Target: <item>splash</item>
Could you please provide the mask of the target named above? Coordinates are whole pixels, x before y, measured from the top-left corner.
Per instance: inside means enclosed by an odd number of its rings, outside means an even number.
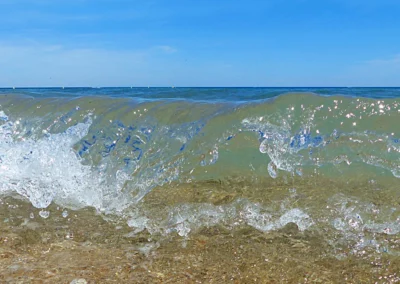
[[[276,230],[294,222],[301,232],[321,227],[332,229],[348,241],[360,242],[362,233],[365,245],[367,238],[378,244],[369,234],[397,235],[399,231],[396,220],[384,217],[390,213],[387,205],[376,205],[376,210],[388,209],[379,220],[362,208],[340,199],[327,212],[319,206],[333,195],[347,188],[347,178],[358,177],[365,180],[367,174],[384,177],[395,183],[400,175],[399,113],[399,103],[394,99],[383,101],[356,98],[324,97],[297,94],[282,96],[273,101],[241,104],[174,101],[147,102],[124,99],[84,98],[51,100],[38,98],[27,101],[20,98],[1,98],[0,123],[0,194],[17,194],[29,200],[35,207],[43,209],[39,215],[49,219],[47,208],[52,202],[71,209],[90,206],[105,214],[114,214],[127,220],[134,233],[146,230],[152,233],[165,235],[173,233],[186,237],[203,226],[223,224],[228,227],[251,226],[261,231]],[[286,208],[277,209],[276,204],[285,203],[289,195],[283,185],[297,182],[306,184],[313,195],[293,197]],[[324,178],[328,181],[344,180],[343,186],[332,191],[327,189],[323,200],[316,200],[325,188],[315,188],[316,181]],[[177,202],[162,208],[173,187],[187,185],[193,191],[180,201],[181,191],[175,195]],[[153,203],[154,210],[148,210],[147,197],[156,190],[168,192]],[[235,177],[234,189],[225,189],[229,194],[220,194],[219,187]],[[366,187],[355,193],[354,203],[363,199],[363,191],[378,190]],[[266,188],[256,188],[265,181]]]
[[[5,193],[13,191],[27,198],[36,208],[45,208],[54,201],[77,206],[91,206],[101,208],[101,192],[96,191],[96,181],[89,166],[82,165],[79,157],[72,149],[73,145],[79,141],[87,134],[92,121],[88,116],[86,123],[79,123],[69,128],[65,132],[56,134],[48,134],[38,140],[30,139],[13,139],[14,134],[18,132],[18,122],[13,122],[5,118],[5,123],[0,126],[0,192]],[[1,117],[6,117],[3,112]]]

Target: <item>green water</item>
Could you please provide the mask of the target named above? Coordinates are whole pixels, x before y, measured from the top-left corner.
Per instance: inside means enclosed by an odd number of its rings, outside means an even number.
[[[69,282],[80,277],[98,283],[205,282],[318,283],[398,283],[400,218],[399,211],[400,142],[399,105],[397,99],[357,98],[338,96],[322,97],[307,92],[280,96],[268,101],[233,101],[143,100],[120,97],[56,97],[0,96],[0,187],[1,199],[0,279],[5,282]]]

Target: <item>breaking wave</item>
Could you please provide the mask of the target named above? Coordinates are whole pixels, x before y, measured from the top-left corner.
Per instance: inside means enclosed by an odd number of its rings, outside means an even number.
[[[2,194],[17,194],[29,200],[35,207],[45,209],[53,202],[69,208],[93,207],[102,213],[124,216],[135,232],[146,229],[152,232],[166,234],[173,232],[185,236],[202,226],[209,226],[221,223],[231,226],[246,224],[263,231],[279,229],[289,223],[295,223],[300,230],[326,225],[341,233],[346,240],[353,239],[361,248],[367,243],[375,245],[374,240],[360,233],[366,231],[373,233],[397,234],[400,230],[394,216],[398,205],[385,204],[380,207],[373,204],[372,192],[378,188],[375,180],[384,178],[390,184],[395,184],[400,176],[400,106],[397,98],[375,99],[358,97],[322,96],[301,93],[283,95],[273,99],[242,103],[225,101],[203,102],[179,100],[144,100],[131,98],[83,97],[29,97],[21,95],[0,97],[0,190]],[[222,204],[207,202],[176,202],[171,205],[153,209],[146,205],[146,197],[156,189],[165,191],[184,185],[188,188],[211,180],[223,182],[238,176],[246,185],[240,185],[241,194]],[[310,204],[298,202],[297,194],[305,183],[310,184],[325,180],[343,181],[342,185],[357,177],[361,183],[365,181],[370,187],[348,196],[341,192],[342,187],[323,191],[324,202]],[[284,193],[273,203],[253,201],[249,196],[264,183],[280,183],[286,186]],[[386,212],[378,221],[371,212]],[[273,191],[265,190],[265,195],[274,195]]]

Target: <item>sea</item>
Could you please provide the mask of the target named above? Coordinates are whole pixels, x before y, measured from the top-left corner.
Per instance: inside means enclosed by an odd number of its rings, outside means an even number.
[[[0,88],[0,281],[7,283],[397,283],[400,279],[400,88],[316,88],[243,88],[135,87],[103,88]]]

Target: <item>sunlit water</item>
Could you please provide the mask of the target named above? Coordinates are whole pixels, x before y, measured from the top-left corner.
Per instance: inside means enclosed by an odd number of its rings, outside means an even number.
[[[25,280],[44,278],[46,267],[57,267],[73,254],[76,259],[85,258],[83,246],[99,254],[114,248],[115,255],[96,264],[95,275],[85,275],[87,279],[98,279],[102,272],[109,282],[120,274],[122,281],[130,281],[135,273],[141,274],[137,282],[160,281],[205,281],[216,280],[320,282],[363,281],[397,282],[400,227],[399,203],[400,153],[400,105],[398,89],[264,89],[260,88],[218,89],[142,89],[47,89],[1,90],[0,101],[0,190],[2,198],[2,252],[4,264],[29,257],[38,261],[28,272],[19,267],[3,268],[4,280],[29,274]],[[68,277],[62,278],[58,270],[48,279],[71,280],[80,268],[69,266]],[[106,273],[97,269],[119,259],[125,272],[110,269]],[[72,245],[81,247],[79,252],[73,252]],[[57,255],[60,259],[51,261]]]

